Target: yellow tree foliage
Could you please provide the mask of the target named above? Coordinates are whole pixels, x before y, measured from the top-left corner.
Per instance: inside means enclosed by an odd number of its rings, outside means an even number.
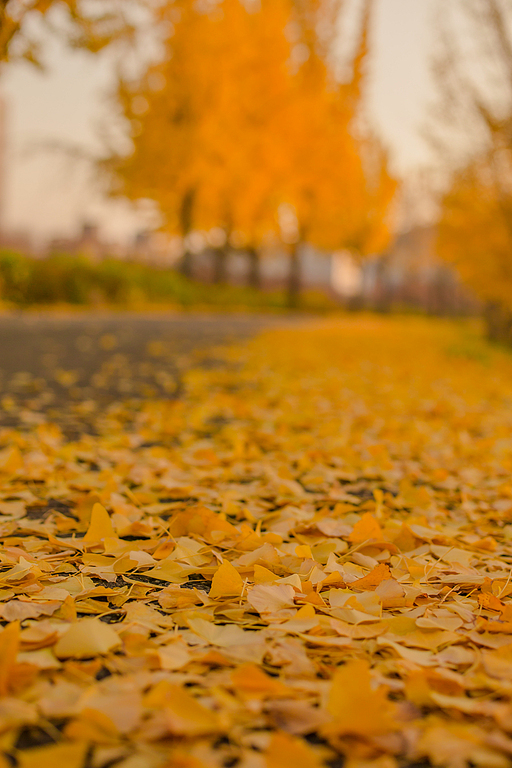
[[[158,202],[167,229],[184,237],[193,230],[221,229],[254,254],[270,235],[277,236],[280,204],[293,210],[298,223],[297,240],[328,250],[349,246],[361,254],[384,243],[387,234],[385,217],[396,187],[388,171],[386,156],[374,140],[356,126],[364,80],[362,73],[367,54],[371,3],[367,0],[360,43],[354,58],[354,77],[350,84],[341,84],[335,76],[332,61],[332,21],[340,11],[339,0],[262,0],[258,3],[224,0],[199,5],[189,0],[177,0],[164,6],[162,14],[170,30],[162,60],[150,68],[139,81],[121,83],[118,95],[123,115],[127,118],[133,153],[113,160],[114,190],[133,199],[148,198]]]
[[[222,14],[210,39],[211,53],[207,68],[215,61],[214,83],[210,92],[210,107],[204,110],[202,122],[203,169],[206,183],[200,184],[197,205],[200,225],[205,228],[221,227],[229,234],[236,232],[240,243],[256,249],[268,234],[277,228],[276,213],[284,168],[284,151],[278,131],[288,97],[289,79],[287,68],[289,45],[283,33],[289,18],[289,0],[263,0],[259,9],[248,9],[238,0],[222,0]]]
[[[194,213],[199,178],[197,167],[200,154],[200,104],[207,104],[211,86],[214,80],[214,72],[204,67],[210,58],[205,55],[209,42],[207,16],[195,11],[191,2],[180,0],[163,8],[161,21],[172,29],[172,50],[168,41],[165,60],[159,65],[151,67],[139,82],[120,82],[118,97],[122,112],[129,122],[128,132],[133,144],[133,152],[125,158],[114,157],[111,163],[116,178],[114,190],[132,199],[146,198],[156,200],[170,230],[186,236],[196,224]]]
[[[456,175],[443,201],[438,243],[439,254],[456,268],[462,279],[487,306],[486,312],[489,336],[509,343],[512,339],[512,260],[510,255],[512,247],[512,195],[507,191],[503,178],[506,162],[501,154],[500,181],[496,176],[496,158],[489,154],[474,161]]]
[[[333,12],[333,4],[323,4],[317,0],[301,0],[299,15],[304,61],[295,74],[290,109],[288,147],[289,171],[286,183],[286,199],[294,208],[297,219],[298,241],[291,250],[291,273],[290,290],[292,303],[300,287],[299,244],[306,242],[327,251],[343,248],[350,249],[357,256],[363,256],[385,248],[389,239],[389,212],[397,184],[390,174],[386,153],[373,133],[367,129],[362,110],[366,81],[366,68],[369,52],[369,36],[374,0],[364,0],[361,31],[352,62],[352,78],[342,83],[337,75],[333,55],[333,38],[318,33],[329,24],[322,25],[329,11]]]
[[[286,100],[288,84],[287,61],[290,49],[283,32],[288,20],[288,0],[264,0],[261,10],[248,10],[237,0],[224,0],[222,7],[212,6],[200,11],[190,0],[179,0],[165,8],[166,18],[173,23],[173,32],[167,44],[167,55],[162,62],[150,68],[141,81],[122,84],[119,94],[123,111],[129,121],[134,153],[114,164],[121,192],[134,199],[144,197],[156,200],[164,216],[167,228],[185,237],[192,229],[221,227],[228,232],[239,229],[248,245],[258,245],[267,230],[275,228],[276,192],[281,159],[274,126]]]
[[[40,41],[34,31],[34,21],[42,22],[49,28],[62,34],[70,45],[77,48],[85,48],[94,52],[98,51],[115,40],[132,36],[135,30],[134,24],[130,21],[126,0],[0,0],[0,63],[14,60],[25,59],[37,65],[41,65],[41,50]],[[157,0],[132,0],[131,10],[138,6],[147,10],[157,7]]]
[[[512,41],[510,3],[499,0],[472,0],[458,3],[457,15],[447,13],[439,36],[442,42],[435,70],[439,95],[436,143],[444,150],[440,160],[455,167],[449,190],[443,198],[439,245],[440,252],[451,263],[455,265],[463,278],[486,304],[489,336],[512,343],[512,262],[510,256],[512,245]]]
[[[367,83],[367,70],[370,53],[370,36],[375,0],[364,0],[363,6],[361,30],[352,65],[352,78],[345,84],[335,83],[335,97],[331,102],[331,110],[326,120],[326,126],[334,132],[328,144],[336,153],[331,159],[325,178],[330,184],[321,209],[330,213],[330,223],[326,221],[326,231],[331,232],[327,248],[334,249],[342,245],[360,257],[384,250],[390,240],[392,205],[399,185],[390,170],[387,152],[375,133],[369,126],[363,110]]]
[[[365,183],[361,149],[354,135],[355,127],[354,122],[360,102],[360,84],[355,70],[352,83],[343,84],[336,80],[328,64],[329,48],[319,44],[317,30],[321,9],[317,1],[300,2],[299,14],[303,63],[294,72],[289,108],[285,115],[287,130],[288,160],[289,164],[285,188],[286,201],[294,207],[298,220],[299,239],[327,249],[337,248],[351,240],[351,230],[356,227],[365,203]]]
[[[483,299],[489,301],[499,301],[512,308],[512,260],[510,256],[512,245],[512,198],[504,198],[497,189],[487,163],[482,160],[471,165],[458,174],[444,200],[439,242],[440,250],[445,259],[454,264],[467,284]]]

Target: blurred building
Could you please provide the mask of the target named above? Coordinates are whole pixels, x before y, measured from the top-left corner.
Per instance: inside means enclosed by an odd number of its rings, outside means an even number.
[[[48,243],[47,250],[49,254],[59,253],[59,254],[82,255],[94,260],[98,260],[104,257],[110,248],[110,244],[106,243],[101,239],[97,225],[92,222],[84,222],[80,231],[76,236],[70,237],[58,237],[54,238]]]
[[[12,231],[0,230],[0,249],[28,255],[37,256],[38,252],[30,233],[26,231]]]
[[[126,256],[131,259],[150,265],[162,267],[173,267],[178,261],[182,251],[181,241],[180,238],[170,237],[166,233],[149,230],[143,230],[137,233],[132,244],[128,246]]]
[[[477,301],[462,284],[455,271],[438,258],[436,246],[438,229],[434,226],[417,226],[399,234],[387,252],[368,259],[363,262],[361,270],[361,287],[359,295],[360,302],[365,306],[384,311],[395,309],[417,308],[436,315],[469,314],[477,309]]]

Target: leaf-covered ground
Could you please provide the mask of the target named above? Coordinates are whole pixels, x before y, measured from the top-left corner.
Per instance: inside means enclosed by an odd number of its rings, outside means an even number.
[[[440,766],[506,768],[512,761],[512,355],[487,348],[468,327],[433,321],[356,318],[268,332],[242,347],[225,350],[223,367],[197,367],[184,375],[180,399],[113,405],[96,417],[95,432],[71,442],[51,423],[2,430],[0,452],[0,767],[115,768],[316,768],[346,764],[350,768],[388,768],[422,762]]]

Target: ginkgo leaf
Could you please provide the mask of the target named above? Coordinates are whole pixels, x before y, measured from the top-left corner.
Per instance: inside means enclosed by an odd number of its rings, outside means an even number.
[[[0,632],[0,696],[6,696],[9,690],[9,684],[14,670],[14,666],[20,643],[20,627],[19,622],[15,621]]]
[[[376,588],[383,582],[390,579],[391,573],[388,565],[381,563],[374,568],[369,574],[351,583],[351,588],[356,588],[362,590],[362,591]]]
[[[335,674],[332,680],[327,707],[333,721],[325,726],[322,731],[328,736],[335,736],[350,735],[369,736],[381,734],[392,731],[397,727],[394,718],[394,706],[388,699],[384,690],[373,688],[369,667],[366,661],[358,659],[349,662],[340,668]]]
[[[287,697],[291,696],[291,692],[289,688],[277,679],[271,677],[254,664],[247,664],[239,666],[232,674],[231,677],[235,690],[248,698]]]
[[[295,548],[295,553],[298,557],[308,559],[312,559],[313,557],[310,545],[300,545]]]
[[[252,607],[261,614],[272,613],[294,606],[295,589],[291,586],[283,584],[284,585],[258,585],[249,590],[247,600]]]
[[[349,536],[349,540],[354,543],[359,543],[373,539],[382,539],[382,530],[378,522],[371,513],[366,512],[355,525]]]
[[[321,768],[324,764],[323,760],[307,744],[285,732],[275,732],[272,737],[265,755],[266,768],[309,768]]]
[[[184,688],[164,681],[145,697],[145,706],[149,708],[162,708],[165,720],[169,733],[184,736],[199,736],[218,732],[222,729],[217,714],[201,704]]]
[[[485,746],[484,735],[477,727],[464,727],[458,723],[446,723],[437,718],[430,718],[416,748],[416,753],[419,758],[428,757],[435,765],[445,765],[451,768],[459,768],[470,763],[484,767],[490,765],[500,768],[505,768],[507,762],[493,750]]]
[[[253,578],[255,584],[271,584],[275,582],[278,578],[273,572],[266,568],[260,565],[256,564],[254,567],[254,574]]]
[[[0,605],[0,616],[9,622],[16,621],[22,621],[29,618],[36,618],[42,616],[51,616],[60,607],[61,603],[54,601],[48,601],[44,603],[40,603],[33,601],[29,601],[12,600]]]
[[[240,596],[244,586],[243,580],[238,572],[228,560],[225,560],[220,566],[213,576],[211,588],[209,594],[211,598]]]
[[[179,670],[186,666],[191,661],[192,657],[186,644],[178,640],[165,646],[159,648],[157,652],[161,668],[165,670]]]
[[[112,649],[120,645],[121,641],[117,633],[107,624],[95,618],[83,619],[71,625],[54,646],[54,653],[59,658],[87,658],[105,654]]]
[[[86,542],[91,542],[95,543],[100,542],[108,538],[115,538],[116,536],[110,517],[106,509],[100,503],[95,503],[92,509],[89,527],[83,539]]]
[[[154,568],[145,572],[146,576],[168,582],[172,584],[182,584],[187,581],[187,571],[185,567],[177,562],[164,559]]]
[[[62,743],[34,748],[18,753],[18,763],[21,768],[42,768],[42,766],[47,766],[53,768],[83,768],[88,748],[87,743],[76,742],[71,743]]]
[[[189,619],[188,623],[192,631],[212,645],[223,647],[228,647],[248,643],[254,641],[253,633],[246,632],[238,626],[234,625],[219,626],[210,621],[199,618]]]

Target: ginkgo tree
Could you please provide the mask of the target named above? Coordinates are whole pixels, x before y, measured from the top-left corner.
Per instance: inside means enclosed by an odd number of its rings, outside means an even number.
[[[508,0],[472,0],[466,3],[457,2],[454,9],[460,15],[445,18],[444,43],[437,65],[442,120],[441,145],[447,152],[441,156],[445,168],[449,159],[452,173],[442,197],[438,247],[442,257],[455,267],[466,283],[484,303],[488,335],[495,340],[512,343],[512,157],[512,3]],[[462,19],[465,24],[465,34],[462,40],[456,36]],[[480,65],[477,73],[472,66],[476,56]]]
[[[133,152],[125,156],[115,154],[108,160],[113,192],[123,194],[132,199],[146,198],[156,200],[164,217],[167,228],[185,238],[197,227],[197,198],[200,176],[198,169],[201,142],[200,105],[205,104],[214,80],[214,71],[204,65],[210,60],[202,54],[210,43],[207,16],[196,12],[191,3],[180,0],[165,6],[161,13],[161,22],[172,30],[172,56],[168,40],[166,56],[162,62],[153,66],[137,81],[120,80],[117,96],[122,115],[128,122],[128,133],[131,139]]]
[[[294,94],[291,103],[292,119],[288,121],[295,127],[290,133],[289,172],[286,190],[287,198],[294,208],[297,218],[297,236],[291,248],[291,264],[290,299],[293,304],[300,286],[300,247],[304,242],[329,252],[344,246],[359,258],[385,247],[389,239],[390,209],[398,184],[390,173],[387,155],[378,139],[365,123],[361,110],[366,82],[365,68],[369,52],[368,38],[372,15],[373,0],[364,0],[361,30],[351,67],[352,75],[348,82],[340,82],[333,67],[332,41],[318,41],[318,30],[325,8],[313,1],[309,3],[309,12],[301,13],[302,39],[306,50],[305,61],[294,76]]]
[[[271,233],[277,234],[276,214],[284,171],[282,147],[278,130],[288,97],[289,77],[287,66],[289,46],[283,31],[289,19],[289,0],[266,0],[258,7],[245,6],[238,0],[222,0],[222,12],[209,17],[210,60],[205,63],[210,69],[212,60],[216,62],[214,80],[209,90],[208,104],[201,103],[199,173],[196,210],[199,226],[204,229],[221,228],[226,234],[227,241],[244,247],[251,259],[251,274],[253,285],[258,283],[258,256],[261,245]],[[226,260],[226,248],[218,248],[217,258]]]
[[[121,82],[117,95],[132,143],[132,151],[124,156],[113,155],[109,162],[114,191],[133,199],[148,198],[158,203],[166,228],[185,239],[194,230],[224,231],[225,240],[244,247],[251,259],[251,280],[257,285],[259,253],[267,238],[283,235],[279,212],[283,207],[292,212],[297,224],[295,236],[283,238],[290,251],[290,301],[295,302],[300,286],[300,246],[305,242],[327,250],[355,244],[362,252],[361,239],[381,226],[390,199],[381,193],[387,170],[383,153],[376,184],[364,159],[364,140],[357,133],[356,119],[361,98],[358,70],[361,56],[365,59],[369,10],[365,9],[362,42],[356,49],[352,83],[339,84],[332,62],[332,41],[321,29],[332,31],[333,24],[321,23],[338,16],[341,3],[315,0],[263,0],[259,3],[228,0],[196,4],[188,0],[176,0],[163,6],[162,15],[170,27],[164,56],[139,79]],[[216,249],[218,265],[225,261],[225,248],[220,244]]]
[[[512,196],[503,192],[496,181],[494,159],[487,152],[460,169],[454,176],[449,189],[443,198],[438,245],[441,256],[456,269],[464,281],[484,303],[488,332],[491,338],[512,343],[512,260],[510,255],[512,244]]]
[[[289,76],[287,66],[290,50],[284,32],[289,16],[289,0],[264,0],[260,9],[243,6],[239,0],[224,0],[222,6],[211,4],[199,9],[188,0],[178,0],[165,6],[161,16],[173,28],[163,60],[149,68],[140,80],[120,83],[118,96],[123,115],[128,119],[133,151],[130,155],[110,158],[110,167],[113,171],[114,190],[134,199],[145,197],[158,201],[167,228],[185,239],[192,230],[222,229],[228,237],[235,232],[254,257],[268,232],[277,229],[276,212],[284,169],[281,148],[277,144],[277,124],[288,96]]]

